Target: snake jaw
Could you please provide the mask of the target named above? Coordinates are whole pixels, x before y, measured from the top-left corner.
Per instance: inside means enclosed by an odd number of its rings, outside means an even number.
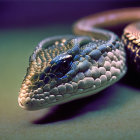
[[[104,41],[93,41],[89,38],[85,37],[77,37],[79,45],[76,43],[69,49],[62,53],[54,57],[49,60],[44,57],[43,59],[42,55],[45,56],[46,54],[43,55],[42,51],[44,51],[43,48],[35,51],[36,54],[33,54],[34,58],[30,62],[28,70],[27,68],[27,73],[24,79],[21,87],[19,96],[18,101],[20,106],[25,109],[30,110],[34,110],[49,107],[58,104],[60,104],[94,94],[112,84],[118,80],[124,75],[126,71],[125,62],[125,52],[122,44],[117,41],[113,44],[106,45]],[[51,72],[54,76],[53,77],[49,76]],[[65,66],[65,72],[62,68],[62,66]],[[67,60],[70,65],[66,65]],[[46,62],[45,59],[49,61],[49,63]],[[58,73],[62,73],[60,77]],[[46,53],[49,51],[48,49]]]

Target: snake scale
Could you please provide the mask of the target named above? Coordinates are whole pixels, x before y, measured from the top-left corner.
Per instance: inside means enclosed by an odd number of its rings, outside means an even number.
[[[95,94],[116,82],[124,76],[127,70],[125,48],[131,62],[139,72],[140,70],[140,22],[133,23],[129,25],[125,28],[121,39],[114,33],[108,30],[101,29],[108,26],[112,26],[119,25],[123,23],[128,23],[134,21],[140,20],[140,8],[130,8],[128,9],[122,9],[109,11],[93,15],[83,18],[74,24],[73,28],[75,35],[56,36],[45,39],[39,43],[29,60],[29,67],[27,68],[27,72],[22,83],[19,94],[18,101],[19,105],[23,108],[29,110],[35,110],[45,108],[64,103],[80,98]]]

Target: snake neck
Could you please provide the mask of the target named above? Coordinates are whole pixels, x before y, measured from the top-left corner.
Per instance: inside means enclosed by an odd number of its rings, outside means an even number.
[[[133,64],[135,69],[139,72],[140,70],[140,23],[136,21],[140,20],[140,8],[125,8],[123,9],[115,10],[104,12],[97,14],[91,15],[80,20],[75,24],[73,29],[75,34],[82,35],[87,35],[93,37],[93,39],[101,39],[106,41],[108,45],[109,44],[112,44],[118,40],[118,39],[117,35],[110,31],[102,29],[103,28],[113,27],[117,26],[127,25],[125,28],[124,29],[122,37],[122,41],[128,53],[128,60],[132,60],[129,63]],[[128,24],[131,22],[136,22],[129,25]]]
[[[112,43],[117,37],[113,32],[106,30],[100,28],[106,28],[112,26],[112,27],[115,26],[124,24],[128,24],[128,23],[140,20],[140,8],[130,8],[128,9],[124,8],[124,9],[115,10],[104,12],[97,14],[91,15],[87,17],[81,19],[77,22],[74,24],[73,29],[74,33],[80,35],[85,35],[92,36],[94,40],[95,39],[101,39],[107,41],[108,43]],[[129,27],[129,29],[125,28],[124,30],[124,34],[128,33],[128,31],[131,32],[129,31],[133,32],[134,35],[135,31],[134,29]],[[139,28],[135,29],[138,31],[139,31]]]

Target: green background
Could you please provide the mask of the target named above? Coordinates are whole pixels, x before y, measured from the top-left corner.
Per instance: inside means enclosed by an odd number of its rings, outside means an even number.
[[[20,108],[17,101],[19,89],[27,68],[28,64],[29,57],[33,51],[36,45],[43,39],[50,36],[61,34],[67,34],[71,33],[71,26],[62,25],[52,26],[37,28],[13,29],[4,29],[0,31],[0,140],[22,139],[39,140],[37,139],[56,140],[75,140],[73,139],[82,140],[93,140],[100,139],[111,140],[109,139],[118,140],[136,140],[140,139],[140,88],[136,88],[128,85],[122,81],[117,83],[96,95],[69,103],[57,106],[48,110],[46,109],[41,110],[37,111],[27,111]]]

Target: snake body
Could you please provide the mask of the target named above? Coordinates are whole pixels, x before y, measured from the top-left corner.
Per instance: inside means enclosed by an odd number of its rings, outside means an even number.
[[[127,70],[126,63],[126,56],[124,48],[126,45],[131,57],[133,58],[132,63],[136,63],[136,69],[139,69],[140,54],[139,43],[140,42],[138,34],[139,24],[132,25],[125,29],[122,37],[124,41],[121,41],[117,35],[110,31],[98,28],[105,26],[109,26],[111,21],[113,25],[136,20],[140,19],[140,9],[131,9],[131,13],[126,9],[125,9],[102,13],[84,18],[78,21],[74,26],[74,31],[77,35],[56,36],[45,39],[39,43],[29,60],[29,67],[27,68],[27,72],[22,83],[18,100],[20,106],[25,109],[30,110],[35,110],[50,107],[55,105],[60,104],[97,93],[100,91],[113,84],[123,77]],[[134,27],[138,31],[134,33]],[[130,17],[126,17],[127,14]]]

